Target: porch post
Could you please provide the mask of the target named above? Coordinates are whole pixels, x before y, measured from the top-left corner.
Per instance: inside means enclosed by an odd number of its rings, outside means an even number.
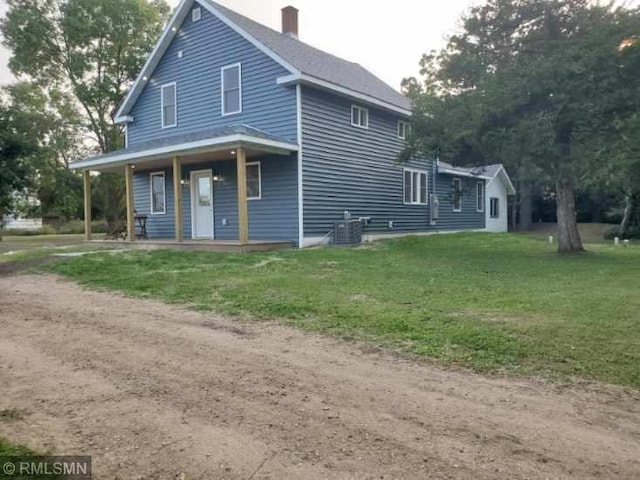
[[[125,167],[125,174],[126,214],[127,236],[127,241],[131,242],[135,241],[134,209],[133,186],[133,166],[128,163]]]
[[[237,148],[237,180],[238,202],[238,212],[239,240],[242,245],[248,244],[249,239],[248,228],[248,216],[247,195],[246,172],[246,150],[242,147]]]
[[[92,208],[91,203],[91,191],[90,170],[83,170],[83,182],[84,204],[84,221],[85,237],[85,241],[90,241],[92,238],[91,213]]]
[[[179,157],[172,157],[173,173],[174,203],[174,218],[175,238],[176,242],[182,242],[183,240],[182,204],[181,171],[181,165]]]

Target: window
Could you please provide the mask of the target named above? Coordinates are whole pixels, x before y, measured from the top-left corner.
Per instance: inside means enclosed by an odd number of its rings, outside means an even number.
[[[162,121],[162,128],[166,128],[175,127],[177,124],[177,91],[176,82],[161,86],[161,99]]]
[[[197,8],[193,8],[192,13],[192,21],[195,22],[200,20],[201,18],[201,8],[199,7],[195,7]]]
[[[399,139],[406,139],[409,133],[410,129],[410,127],[408,123],[404,121],[400,120],[401,121],[398,121],[397,131],[397,135]]]
[[[494,197],[490,197],[490,217],[493,218],[499,218],[500,214],[499,207],[499,198]]]
[[[247,188],[247,200],[261,200],[261,162],[252,162],[246,164]]]
[[[404,169],[404,204],[426,205],[427,203],[428,177],[426,172],[422,171],[408,169]]]
[[[478,182],[477,185],[477,212],[484,212],[484,182]]]
[[[453,208],[454,212],[462,212],[462,182],[460,178],[453,178]]]
[[[228,115],[242,112],[242,85],[241,64],[240,63],[224,67],[221,69],[222,82],[222,115]]]
[[[165,181],[165,176],[164,172],[150,173],[151,209],[151,214],[166,214],[166,204]]]
[[[352,105],[351,112],[351,122],[352,126],[355,126],[361,128],[368,129],[369,125],[369,113],[367,109],[354,105]]]

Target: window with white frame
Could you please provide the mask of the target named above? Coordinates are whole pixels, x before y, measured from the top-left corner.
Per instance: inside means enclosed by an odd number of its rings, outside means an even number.
[[[151,214],[166,214],[166,199],[165,176],[165,172],[150,173],[151,210]]]
[[[418,170],[408,169],[404,169],[404,204],[421,205],[426,205],[428,202],[427,198],[428,186],[428,177],[426,172]]]
[[[201,18],[201,8],[199,7],[197,7],[192,9],[192,21],[195,22],[200,20]]]
[[[222,85],[222,114],[225,115],[237,114],[242,112],[242,72],[241,63],[227,66],[221,69]]]
[[[251,162],[246,164],[247,190],[247,200],[261,200],[261,162]]]
[[[162,122],[162,128],[166,128],[175,127],[177,124],[177,83],[172,83],[161,86],[161,100]]]
[[[356,105],[352,105],[351,110],[351,122],[352,126],[355,126],[360,128],[369,129],[369,111],[365,108]]]
[[[454,212],[462,212],[462,180],[459,178],[453,178],[453,208]]]
[[[399,122],[398,120],[397,131],[397,135],[399,139],[406,139],[409,133],[410,129],[410,127],[408,123],[404,121],[400,120]]]
[[[499,207],[499,198],[494,197],[490,197],[490,217],[493,218],[499,218],[500,214]]]
[[[484,212],[484,205],[485,201],[484,196],[484,182],[478,182],[477,185],[477,212]]]

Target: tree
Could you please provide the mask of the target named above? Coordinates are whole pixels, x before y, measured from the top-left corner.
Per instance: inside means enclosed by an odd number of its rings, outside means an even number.
[[[48,140],[64,142],[57,151],[75,155],[87,148],[98,153],[105,153],[124,146],[122,127],[113,123],[112,114],[144,64],[168,16],[169,10],[165,0],[8,0],[8,12],[0,27],[4,40],[3,45],[12,51],[9,66],[15,75],[38,87],[49,102],[46,107],[56,109],[58,118],[78,117],[81,121],[72,125],[73,132],[67,132],[63,135],[51,134]],[[122,202],[119,197],[122,178],[115,175],[112,180],[103,182],[114,189],[104,195],[113,203],[104,210],[115,211]],[[68,165],[70,158],[62,156],[57,159]]]
[[[578,252],[583,250],[576,223],[574,187],[599,167],[599,152],[591,150],[592,138],[600,136],[603,126],[597,119],[610,115],[616,87],[620,88],[620,43],[635,34],[640,24],[637,10],[598,5],[588,0],[490,0],[484,5],[472,8],[463,19],[463,32],[450,38],[446,49],[425,56],[422,61],[424,84],[412,81],[404,83],[415,100],[416,124],[408,152],[434,153],[456,162],[462,161],[471,154],[491,160],[501,159],[521,175],[534,176],[553,185],[557,208],[559,253]]]
[[[38,172],[31,189],[32,193],[37,193],[40,201],[39,213],[33,211],[29,212],[32,216],[53,215],[65,220],[80,218],[82,214],[83,201],[82,196],[82,181],[79,174],[69,170],[69,164],[74,159],[86,155],[88,149],[81,135],[83,131],[83,117],[77,113],[72,97],[54,88],[45,89],[34,83],[22,81],[7,86],[3,89],[5,100],[14,113],[12,120],[14,129],[38,145],[38,153],[30,158],[31,167]]]
[[[21,192],[30,186],[33,176],[33,171],[28,158],[38,149],[33,143],[14,128],[13,111],[4,105],[0,105],[0,221],[6,213],[13,213],[15,205],[17,192]]]

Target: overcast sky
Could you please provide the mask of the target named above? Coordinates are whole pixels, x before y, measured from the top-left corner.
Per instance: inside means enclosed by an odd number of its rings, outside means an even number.
[[[471,4],[473,0],[397,0],[393,2],[377,2],[369,0],[217,0],[222,4],[268,26],[280,30],[280,9],[290,4],[300,9],[300,37],[303,41],[328,52],[363,65],[397,89],[403,77],[417,75],[419,68],[418,62],[423,52],[443,46],[446,35],[455,31],[461,13]],[[0,47],[0,83],[5,83],[12,78],[7,66],[9,53]],[[6,11],[6,0],[0,0],[0,16]],[[179,0],[168,0],[172,6],[178,5]]]

